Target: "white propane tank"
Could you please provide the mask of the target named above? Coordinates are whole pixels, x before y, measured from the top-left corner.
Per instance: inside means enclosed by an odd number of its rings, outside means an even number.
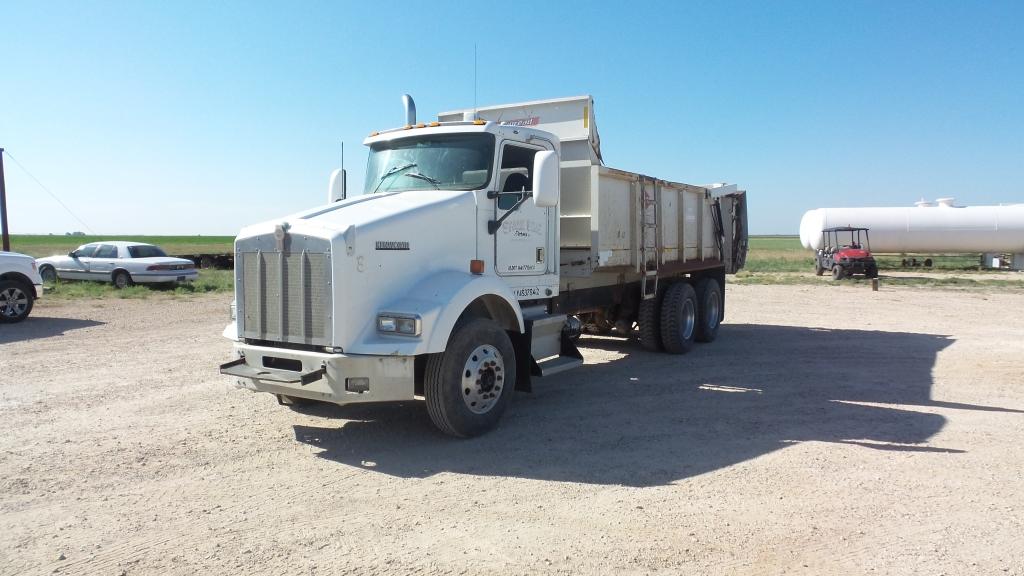
[[[1024,254],[1024,204],[963,207],[954,206],[954,198],[940,198],[933,203],[922,200],[912,207],[821,208],[805,212],[800,224],[801,244],[808,249],[817,250],[822,246],[822,229],[838,226],[852,226],[869,228],[871,251],[882,253],[960,253],[971,252]]]

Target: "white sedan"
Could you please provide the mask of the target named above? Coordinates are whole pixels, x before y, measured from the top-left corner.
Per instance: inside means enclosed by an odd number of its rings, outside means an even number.
[[[66,256],[54,256],[38,259],[39,272],[45,282],[52,282],[57,279],[84,280],[111,282],[116,288],[123,288],[134,283],[175,283],[192,281],[199,275],[192,261],[180,258],[168,257],[162,249],[154,245],[134,242],[112,241],[86,244],[73,251]]]

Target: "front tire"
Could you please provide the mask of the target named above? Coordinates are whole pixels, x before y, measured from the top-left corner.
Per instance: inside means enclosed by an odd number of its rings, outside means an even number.
[[[427,362],[424,378],[424,394],[429,416],[436,427],[449,435],[466,438],[482,434],[496,427],[512,396],[516,380],[516,361],[514,349],[507,333],[490,319],[476,318],[456,327],[444,352],[431,355]]]
[[[112,283],[115,288],[119,289],[123,289],[133,285],[134,284],[129,273],[123,270],[115,272],[112,278]]]
[[[11,280],[0,281],[0,323],[17,323],[28,317],[34,305],[34,290],[23,283]]]
[[[698,306],[696,294],[692,286],[688,283],[680,281],[673,284],[667,289],[661,308],[661,340],[666,352],[674,354],[684,354],[692,348],[697,331]]]
[[[44,265],[39,268],[39,272],[42,279],[44,283],[52,284],[57,282],[58,277],[54,267],[48,265]]]
[[[834,280],[842,280],[845,276],[845,271],[842,265],[837,264],[833,266],[832,273]]]

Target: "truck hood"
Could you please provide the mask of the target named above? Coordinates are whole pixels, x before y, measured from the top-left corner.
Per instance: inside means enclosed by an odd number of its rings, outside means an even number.
[[[318,332],[329,345],[360,354],[360,345],[377,338],[375,316],[425,278],[442,271],[457,271],[468,275],[470,259],[476,258],[476,192],[435,190],[378,194],[358,197],[244,228],[236,239],[236,250],[242,259],[241,274],[258,274],[256,267],[244,265],[260,250],[264,258],[280,249],[273,233],[287,223],[288,254],[327,253],[327,277],[302,293],[293,293],[294,298],[307,298],[322,286],[329,291],[309,309],[329,319],[330,326]],[[247,312],[238,314],[241,321],[255,324],[257,300],[280,292],[264,291],[263,296],[247,292],[236,283],[236,298]],[[266,273],[273,275],[278,259],[265,259]],[[274,330],[260,339],[277,340]],[[309,267],[310,282],[315,274]],[[296,314],[301,307],[295,302]]]
[[[457,197],[468,195],[472,198],[472,192],[460,191],[432,190],[434,191],[413,191],[364,195],[297,213],[278,219],[264,222],[247,227],[240,232],[239,238],[264,233],[268,228],[273,230],[276,225],[287,222],[293,227],[298,225],[305,231],[311,232],[315,229],[321,229],[323,237],[328,238],[344,232],[351,226],[360,227],[404,214],[408,214],[449,202]]]
[[[23,254],[14,252],[0,251],[0,260],[11,261],[19,261],[30,262],[35,259],[30,256]]]

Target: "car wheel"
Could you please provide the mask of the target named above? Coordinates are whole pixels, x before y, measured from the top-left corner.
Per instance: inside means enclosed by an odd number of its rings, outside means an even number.
[[[456,327],[445,351],[429,356],[424,377],[424,394],[429,415],[436,427],[447,434],[458,437],[474,437],[492,429],[497,425],[513,394],[516,380],[516,361],[514,349],[507,333],[491,319],[476,318]]]
[[[814,271],[815,269],[815,275],[818,276],[822,276],[824,272],[825,268],[822,266],[820,262],[816,261],[815,264]]]
[[[58,276],[53,266],[45,265],[39,268],[39,272],[42,279],[44,283],[49,283],[51,284],[57,282]]]
[[[34,290],[23,283],[11,280],[0,281],[0,323],[12,323],[19,322],[27,318],[33,308],[34,300]]]
[[[674,354],[682,354],[688,352],[692,347],[696,336],[698,323],[697,300],[696,294],[693,288],[689,283],[680,281],[673,284],[667,289],[661,307],[661,340],[665,351]]]
[[[842,265],[837,264],[832,268],[833,280],[839,280],[843,279],[845,275],[845,271]]]
[[[705,278],[698,282],[696,288],[696,294],[698,306],[698,320],[696,338],[697,342],[711,342],[715,340],[722,320],[722,294],[718,282],[712,278]]]
[[[133,282],[129,273],[125,271],[118,271],[114,273],[112,278],[112,282],[115,288],[119,289],[123,289],[133,285]]]

